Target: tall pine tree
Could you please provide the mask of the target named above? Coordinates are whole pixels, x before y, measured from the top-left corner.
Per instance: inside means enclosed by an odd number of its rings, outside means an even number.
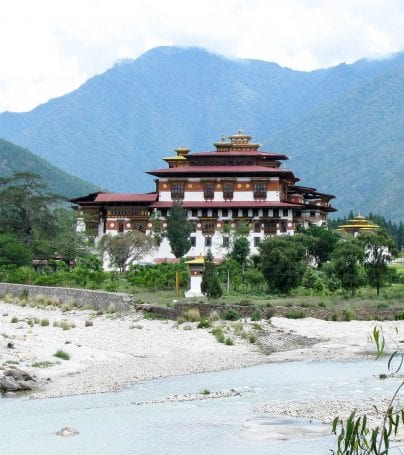
[[[171,249],[176,258],[182,257],[188,252],[191,247],[191,242],[189,237],[193,227],[187,222],[187,213],[180,203],[175,202],[169,212],[169,216],[167,222],[167,226],[166,235],[169,241]]]

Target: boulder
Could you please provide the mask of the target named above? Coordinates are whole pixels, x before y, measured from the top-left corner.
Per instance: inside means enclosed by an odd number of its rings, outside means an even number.
[[[33,386],[32,381],[17,381],[17,383],[20,387],[20,390],[24,390],[27,391],[32,390]]]
[[[24,371],[17,368],[13,369],[9,369],[4,372],[4,376],[7,377],[12,377],[17,381],[35,381],[35,379],[28,373]]]
[[[5,378],[0,380],[0,389],[4,392],[12,392],[16,391],[21,390],[21,386],[12,378]]]
[[[56,435],[67,437],[74,436],[78,434],[79,434],[78,430],[72,427],[65,427],[63,428],[57,432],[56,431]]]

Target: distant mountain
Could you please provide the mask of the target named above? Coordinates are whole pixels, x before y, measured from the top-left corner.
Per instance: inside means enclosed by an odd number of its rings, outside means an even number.
[[[385,60],[373,61],[362,60],[350,65],[342,64],[332,68],[309,72],[295,71],[272,63],[255,60],[232,60],[195,48],[162,47],[151,50],[135,60],[123,61],[104,73],[89,80],[78,89],[62,97],[54,99],[26,113],[0,113],[0,136],[25,146],[64,170],[114,191],[148,191],[154,188],[151,178],[145,175],[144,171],[164,165],[159,159],[170,154],[176,146],[185,145],[195,150],[209,150],[213,141],[240,128],[254,135],[258,142],[265,140],[263,149],[270,151],[276,147],[294,157],[290,164],[307,185],[318,186],[321,191],[334,191],[342,215],[351,208],[376,211],[375,205],[380,206],[376,192],[369,191],[369,182],[357,181],[357,170],[348,166],[353,146],[358,154],[365,154],[370,176],[381,171],[377,166],[383,149],[368,131],[359,139],[364,126],[354,114],[363,102],[361,94],[371,97],[368,91],[383,86],[383,80],[393,74],[400,79],[404,61],[404,52]],[[324,161],[330,154],[323,147],[323,137],[332,139],[342,147],[335,146],[330,157],[347,164],[344,168],[346,179],[340,182],[322,178],[336,163]],[[396,124],[387,117],[392,113],[381,98],[379,104],[381,125]],[[404,213],[404,201],[394,212],[388,203],[380,213],[386,216],[395,216]],[[337,106],[349,108],[349,131],[356,133],[357,142],[350,143],[351,138],[345,129],[337,128],[339,124],[346,125],[348,113]],[[390,161],[403,172],[401,156],[394,147]],[[390,196],[396,190],[389,190],[394,177],[392,171],[385,180],[384,192]],[[383,131],[394,136],[393,143],[399,141],[399,132],[392,127]],[[380,129],[376,114],[372,120],[373,132]],[[299,138],[293,134],[294,128],[306,135]],[[320,120],[328,114],[335,116],[332,121]],[[402,78],[398,95],[403,94],[404,84]],[[404,107],[396,106],[403,116]],[[304,128],[314,127],[311,132]]]
[[[297,174],[303,177],[303,183],[309,185],[313,183],[338,196],[335,205],[345,211],[351,207],[355,212],[384,214],[392,220],[404,220],[404,66],[376,78],[343,96],[269,137],[268,142],[293,157],[291,163]]]
[[[94,185],[79,178],[70,175],[50,164],[43,159],[35,155],[28,150],[13,144],[0,138],[0,176],[4,177],[11,175],[15,172],[29,172],[39,174],[48,185],[50,191],[64,196],[68,198],[71,198],[97,190],[98,188]]]

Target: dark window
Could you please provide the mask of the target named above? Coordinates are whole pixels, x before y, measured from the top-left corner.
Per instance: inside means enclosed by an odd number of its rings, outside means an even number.
[[[257,247],[260,242],[260,237],[254,237],[254,246]]]
[[[144,232],[145,231],[145,227],[143,223],[141,223],[135,222],[134,225],[134,229],[140,231],[140,232]]]
[[[203,221],[202,224],[202,232],[207,233],[214,233],[216,224],[215,221]]]
[[[207,199],[211,200],[214,199],[214,183],[210,182],[206,182],[204,186],[204,198]]]
[[[224,238],[223,236],[223,247],[228,248],[229,246],[229,237],[225,236]]]
[[[242,215],[243,217],[247,217],[249,216],[248,213],[248,209],[242,209]]]
[[[310,217],[315,217],[315,211],[310,211]]]
[[[224,182],[223,185],[223,198],[226,200],[233,199],[233,183],[231,182]]]
[[[228,209],[222,209],[222,217],[228,217]]]
[[[281,220],[280,223],[280,231],[283,233],[287,232],[287,221],[283,220]]]
[[[184,197],[184,185],[181,183],[173,183],[171,186],[171,196],[173,200],[182,200]]]
[[[264,224],[264,233],[267,234],[276,234],[277,230],[277,225],[276,221],[266,221]]]
[[[261,224],[262,223],[258,222],[254,224],[254,232],[256,233],[260,233],[261,231]]]
[[[208,210],[206,209],[202,209],[202,217],[207,217],[208,215]]]
[[[192,217],[197,217],[198,215],[198,210],[196,209],[192,209]]]
[[[268,217],[268,209],[263,209],[263,217]]]
[[[123,221],[119,221],[118,224],[118,231],[119,233],[123,233],[124,231],[124,223]]]
[[[283,216],[286,217],[288,216],[288,209],[283,209]]]
[[[212,209],[212,216],[216,218],[218,217],[218,209]]]
[[[205,247],[211,247],[212,243],[212,241],[211,237],[205,237]]]
[[[253,209],[253,215],[254,217],[258,217],[259,215],[259,210],[257,209]]]
[[[196,245],[196,237],[190,237],[191,247],[195,247]]]
[[[279,209],[273,209],[273,217],[278,218],[279,216]]]
[[[256,182],[258,183],[254,183],[254,198],[257,199],[265,199],[266,197],[267,190],[266,189],[266,183],[264,182]]]

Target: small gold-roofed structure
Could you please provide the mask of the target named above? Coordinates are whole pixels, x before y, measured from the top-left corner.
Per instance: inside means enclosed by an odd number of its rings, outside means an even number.
[[[242,133],[244,132],[240,129],[237,133],[232,135],[228,136],[229,141],[226,141],[226,137],[222,135],[221,141],[213,144],[216,148],[218,153],[219,152],[233,151],[236,150],[249,151],[258,150],[261,144],[254,143],[250,143],[252,136]]]
[[[371,222],[362,215],[358,215],[355,217],[347,221],[347,224],[341,225],[337,228],[340,231],[344,231],[352,234],[357,235],[363,232],[371,232],[376,230],[381,227]]]

